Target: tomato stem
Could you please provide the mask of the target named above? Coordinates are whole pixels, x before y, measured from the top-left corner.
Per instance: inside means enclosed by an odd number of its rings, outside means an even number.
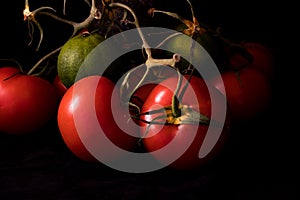
[[[141,30],[140,27],[137,16],[136,15],[134,11],[128,6],[124,4],[120,3],[110,3],[109,6],[112,7],[120,7],[130,12],[134,19],[134,21],[133,22],[138,32],[143,44],[143,46],[148,57],[148,59],[152,57],[151,54],[151,49],[144,36],[144,35]]]
[[[133,23],[135,25],[143,44],[143,46],[142,46],[146,53],[147,57],[147,59],[145,63],[146,67],[146,70],[142,77],[138,83],[130,93],[124,98],[125,102],[129,102],[128,101],[133,94],[140,86],[144,81],[148,74],[151,68],[157,66],[161,65],[164,66],[170,66],[174,68],[175,68],[175,63],[179,62],[181,58],[179,54],[174,54],[172,58],[170,59],[156,59],[152,57],[152,54],[151,49],[144,35],[141,30],[137,17],[132,9],[126,5],[121,3],[110,3],[109,6],[112,7],[119,7],[124,9],[130,12],[134,19]],[[123,81],[120,89],[121,95],[124,94],[124,90],[127,86],[128,89],[128,79],[131,73],[143,66],[143,64],[139,66],[135,68],[134,68],[128,72]]]
[[[177,99],[178,94],[180,91],[180,89],[182,85],[182,76],[179,71],[180,70],[177,70],[178,80],[176,88],[174,93],[172,97],[172,113],[174,117],[177,117],[181,116],[181,110],[179,108],[180,102],[178,98]]]
[[[38,66],[48,58],[58,52],[59,52],[62,47],[62,46],[52,51],[39,60],[28,72],[27,75],[31,75],[38,67]]]
[[[38,45],[36,49],[38,51],[39,48],[43,39],[43,29],[39,22],[35,18],[37,14],[46,15],[51,17],[59,21],[70,25],[73,26],[73,32],[70,38],[74,36],[78,31],[84,28],[86,28],[91,24],[94,19],[98,19],[101,14],[97,7],[96,8],[95,0],[92,0],[90,12],[90,14],[86,19],[79,23],[64,19],[52,13],[48,12],[44,12],[44,10],[50,10],[56,12],[53,8],[49,7],[41,7],[31,12],[29,8],[29,4],[28,0],[25,0],[25,9],[23,10],[24,20],[28,20],[29,23],[34,23],[38,28],[40,32],[40,39]],[[27,74],[31,75],[36,68],[44,61],[51,56],[58,52],[62,47],[62,46],[54,50],[49,53],[42,58],[31,68]],[[65,10],[65,5],[66,1],[64,1],[64,8]],[[34,30],[34,26],[29,26],[32,27]],[[32,36],[31,32],[29,36]]]
[[[187,26],[187,29],[183,30],[183,33],[189,36],[194,36],[196,32],[205,31],[199,24],[197,18],[195,17],[194,10],[192,4],[189,0],[186,0],[189,5],[191,12],[192,17],[192,21],[186,19],[182,17],[176,13],[166,11],[158,10],[154,8],[149,9],[148,13],[154,16],[154,13],[162,13],[174,18],[180,21]]]

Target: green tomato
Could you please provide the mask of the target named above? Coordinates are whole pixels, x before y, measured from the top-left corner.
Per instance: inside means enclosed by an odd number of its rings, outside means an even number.
[[[68,88],[75,82],[78,71],[87,55],[99,44],[104,41],[104,37],[97,33],[83,33],[73,37],[66,42],[63,46],[58,56],[57,69],[58,75],[64,85]]]
[[[180,34],[171,38],[164,43],[163,48],[172,49],[172,53],[179,53],[183,58],[180,66],[183,70],[187,68],[191,62],[194,63],[199,63],[202,61],[199,59],[210,58],[214,61],[216,65],[220,68],[223,61],[223,57],[225,56],[220,38],[209,33],[203,32],[205,33],[199,33],[194,37],[194,41],[189,41],[186,39],[187,35],[183,34]],[[197,42],[203,48],[193,48],[194,44],[192,43]],[[181,26],[175,29],[181,31],[185,29]],[[171,56],[171,53],[166,55]]]

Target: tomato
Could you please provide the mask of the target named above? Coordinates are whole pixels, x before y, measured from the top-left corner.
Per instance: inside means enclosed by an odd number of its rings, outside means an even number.
[[[39,130],[53,117],[54,117],[57,110],[57,95],[52,85],[46,80],[39,77],[22,74],[19,69],[12,67],[2,67],[0,70],[0,131],[9,134],[28,134]]]
[[[4,80],[9,78],[19,73],[21,73],[20,69],[19,69],[15,67],[1,67],[0,70],[1,74],[0,72],[0,80]]]
[[[253,59],[247,59],[244,55],[237,52],[238,53],[233,53],[230,57],[229,65],[230,63],[231,68],[235,69],[239,69],[243,67],[252,67],[258,70],[264,74],[264,75],[270,79],[272,79],[274,75],[274,71],[275,63],[274,57],[270,49],[263,45],[257,42],[245,42],[241,44],[241,45],[252,58]]]
[[[131,132],[136,132],[137,130],[135,126],[131,127],[128,121],[132,118],[128,114],[128,107],[121,105],[119,97],[113,98],[113,91],[115,86],[113,82],[107,78],[95,75],[85,77],[76,82],[67,90],[60,103],[57,117],[59,129],[64,142],[74,155],[83,160],[93,162],[98,161],[86,147],[80,137],[79,132],[90,140],[94,142],[95,138],[101,133],[97,127],[100,125],[105,135],[117,146],[128,151],[134,151],[137,146],[138,142],[137,138],[126,133]],[[117,152],[111,151],[111,154],[105,156],[111,160],[119,156],[120,156]],[[118,111],[117,116],[113,115],[111,104]],[[96,141],[98,147],[105,144],[101,141]],[[93,120],[94,115],[96,119],[96,124]]]
[[[206,124],[199,124],[199,120],[191,124],[186,123],[176,124],[165,124],[166,120],[166,117],[163,112],[141,115],[141,120],[140,124],[142,133],[142,141],[147,151],[153,154],[154,157],[161,162],[167,164],[168,160],[187,146],[193,134],[195,134],[195,138],[187,149],[188,150],[182,152],[178,159],[177,159],[168,166],[175,169],[194,169],[205,165],[218,155],[223,147],[228,136],[230,128],[230,116],[226,109],[226,100],[224,108],[222,102],[226,98],[217,90],[210,85],[211,90],[209,91],[206,83],[201,78],[194,76],[190,81],[190,83],[181,101],[182,105],[188,106],[195,112],[201,113],[211,119],[211,121],[220,121],[224,120],[224,126],[217,126]],[[141,113],[145,113],[153,111],[163,107],[170,106],[172,102],[172,98],[178,81],[178,77],[170,77],[156,86],[151,92],[143,105]],[[206,148],[206,146],[202,146],[205,138],[212,143],[215,141],[209,136],[206,138],[209,126],[212,133],[216,134],[219,130],[220,135],[211,151],[205,156],[200,158],[198,155],[201,148]],[[212,116],[212,103],[211,98],[214,98],[216,103],[214,110],[215,114]],[[172,142],[173,146],[171,151],[165,151],[163,149]],[[220,117],[225,109],[224,118]],[[182,80],[185,84],[186,79]],[[148,126],[148,133],[146,131]]]
[[[61,99],[66,92],[68,88],[64,85],[58,75],[56,75],[52,83],[53,87],[54,87],[59,99]]]
[[[56,75],[53,80],[52,83],[52,84],[55,89],[57,93],[59,98],[63,98],[62,97],[68,89],[63,83],[58,75]]]
[[[222,43],[218,37],[215,37],[209,33],[198,33],[194,40],[187,38],[191,36],[188,36],[184,34],[180,34],[173,37],[164,42],[161,48],[172,50],[172,53],[179,53],[182,57],[180,67],[182,71],[188,68],[191,60],[195,63],[201,63],[202,59],[210,57],[221,71],[222,68],[221,63],[222,65],[224,55]],[[193,42],[198,43],[203,49],[199,48],[195,48]]]
[[[268,77],[272,78],[274,75],[274,69],[275,61],[272,53],[270,49],[263,45],[257,42],[245,42],[243,45],[246,49],[253,57],[254,58],[252,62],[249,65],[249,66],[259,70],[260,71]]]
[[[130,101],[131,99],[131,103],[135,104],[137,106],[141,109],[143,104],[147,98],[153,88],[161,81],[171,77],[175,77],[177,76],[177,72],[174,68],[167,66],[155,66],[157,67],[152,67],[152,71],[147,75],[140,87],[136,89],[132,95]],[[138,69],[133,72],[130,76],[127,83],[129,83],[129,88],[128,86],[127,92],[134,90],[136,86],[142,78],[145,72],[145,68],[143,69]]]
[[[152,90],[157,84],[153,83],[148,83],[150,84],[145,84],[138,88],[134,93],[131,98],[131,103],[135,105],[138,109],[142,109],[142,107],[145,101],[151,92]]]
[[[241,69],[238,72],[231,70],[222,73],[220,77],[214,77],[211,81],[215,86],[217,88],[224,94],[226,93],[227,100],[231,111],[233,119],[238,122],[246,121],[253,119],[261,114],[266,111],[270,104],[271,103],[272,91],[271,85],[269,81],[262,73],[257,70],[253,68],[246,67]]]
[[[68,88],[76,81],[76,77],[80,67],[81,67],[82,63],[88,54],[99,44],[104,40],[103,36],[95,32],[95,33],[82,32],[81,34],[76,35],[70,39],[64,44],[59,53],[57,63],[57,71],[60,78],[62,82]]]

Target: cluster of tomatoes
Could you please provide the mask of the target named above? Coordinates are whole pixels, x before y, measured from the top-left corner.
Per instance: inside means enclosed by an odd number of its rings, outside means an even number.
[[[108,77],[97,75],[86,76],[67,87],[65,87],[58,74],[52,82],[37,76],[33,76],[25,73],[20,69],[10,66],[4,66],[0,68],[0,132],[11,134],[25,134],[40,131],[51,119],[56,118],[63,139],[70,150],[81,159],[87,161],[97,161],[97,155],[93,154],[93,145],[106,147],[106,143],[95,139],[100,132],[104,133],[109,140],[117,146],[131,152],[150,152],[159,161],[168,165],[171,157],[179,157],[169,166],[182,169],[199,167],[215,156],[222,148],[230,132],[232,124],[252,120],[267,110],[272,98],[272,80],[274,76],[274,59],[271,51],[265,46],[257,42],[242,42],[236,46],[227,44],[221,47],[221,60],[215,60],[221,74],[205,81],[199,74],[185,73],[177,68],[173,66],[167,66],[161,71],[165,73],[161,80],[155,83],[146,84],[131,91],[128,101],[124,103],[122,93],[116,92],[123,89]],[[209,52],[214,60],[215,51],[201,34],[210,34],[199,31],[200,37],[195,39]],[[111,150],[105,157],[109,160],[113,160],[120,156],[120,152]],[[89,45],[85,44],[76,49],[80,50]],[[201,151],[207,151],[203,157],[199,156]],[[217,138],[207,135],[217,133]],[[204,146],[213,143],[210,148]],[[86,40],[86,35],[81,37]],[[224,105],[228,108],[224,110]]]
[[[93,131],[98,130],[98,126],[112,142],[123,149],[133,152],[150,152],[158,161],[168,163],[170,157],[175,156],[190,144],[189,148],[176,161],[168,166],[183,169],[199,167],[210,160],[220,152],[229,136],[231,128],[234,124],[242,123],[254,120],[266,111],[270,105],[272,96],[272,87],[271,83],[274,67],[272,55],[268,49],[261,44],[252,42],[242,44],[245,52],[232,52],[227,58],[228,68],[222,69],[219,75],[207,80],[198,75],[183,74],[179,76],[176,70],[168,66],[160,67],[162,79],[158,82],[146,84],[139,87],[131,94],[130,105],[123,102],[120,93],[114,94],[114,91],[120,91],[115,82],[104,76],[90,76],[82,78],[69,88],[61,101],[58,112],[58,124],[64,140],[73,153],[84,160],[97,161],[87,149],[82,137],[87,137],[86,142],[92,138],[96,138]],[[182,75],[183,81],[180,87],[182,92],[186,82],[190,83],[181,95],[179,105],[174,105],[174,96],[177,90],[179,79]],[[214,144],[210,152],[203,158],[199,158],[199,151],[203,147],[205,138]],[[219,120],[223,122],[221,128],[212,126],[214,120]],[[208,130],[220,135],[217,139],[208,137]],[[172,142],[173,147],[172,151],[163,150]],[[134,78],[142,76],[137,69]],[[182,113],[175,115],[174,106]],[[222,112],[227,105],[226,115],[222,116]],[[208,121],[202,120],[202,116],[207,117]],[[246,51],[251,59],[244,55]],[[137,84],[139,80],[130,80]],[[223,103],[224,97],[226,97],[226,104]],[[97,123],[93,124],[93,116]],[[112,159],[118,155],[110,155]],[[192,136],[193,142],[189,143]],[[213,105],[215,110],[211,111]],[[210,83],[212,87],[206,85]],[[98,145],[102,145],[100,140]]]

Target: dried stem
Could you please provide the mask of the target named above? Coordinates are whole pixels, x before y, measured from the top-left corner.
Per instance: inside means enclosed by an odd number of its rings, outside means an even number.
[[[80,22],[76,22],[64,19],[50,12],[45,12],[45,10],[50,10],[55,12],[54,8],[48,7],[41,7],[31,12],[29,8],[29,4],[28,0],[25,0],[25,8],[23,12],[24,18],[24,20],[28,20],[28,22],[33,22],[38,28],[40,32],[40,40],[39,42],[36,50],[38,50],[42,41],[43,37],[43,31],[42,27],[38,21],[36,19],[36,15],[40,14],[41,15],[46,15],[51,17],[56,20],[70,25],[73,26],[73,32],[70,38],[74,36],[78,31],[84,28],[86,28],[91,24],[94,19],[98,19],[101,18],[101,14],[99,10],[97,8],[95,4],[95,0],[92,0],[90,12],[90,14],[84,21]],[[30,70],[30,71],[26,74],[31,75],[36,68],[45,60],[51,56],[59,51],[62,47],[59,47],[46,55],[35,64]],[[64,0],[64,11],[65,13],[65,8],[66,0]],[[86,0],[85,1],[88,3],[88,1]],[[33,29],[34,31],[34,27],[32,27]]]
[[[63,47],[60,47],[52,51],[39,60],[28,72],[27,75],[31,75],[38,66],[44,61],[51,56],[58,52]]]
[[[133,24],[135,25],[143,44],[143,49],[144,47],[147,57],[147,59],[145,63],[146,66],[146,70],[140,81],[139,81],[137,85],[135,85],[134,89],[130,91],[128,95],[126,95],[125,99],[125,103],[140,86],[143,82],[148,74],[151,68],[157,66],[170,66],[175,68],[175,63],[179,62],[181,58],[178,54],[174,54],[172,59],[154,59],[152,56],[151,50],[150,46],[145,38],[144,34],[142,32],[139,24],[138,19],[133,10],[129,7],[128,6],[121,3],[110,3],[109,6],[112,7],[119,7],[124,9],[129,12],[130,12],[134,19]],[[124,88],[128,88],[128,79],[131,73],[132,73],[143,65],[141,65],[129,71],[126,76],[122,83],[120,91],[121,95],[122,96]],[[125,17],[128,14],[126,13]],[[123,20],[125,20],[124,17]]]

